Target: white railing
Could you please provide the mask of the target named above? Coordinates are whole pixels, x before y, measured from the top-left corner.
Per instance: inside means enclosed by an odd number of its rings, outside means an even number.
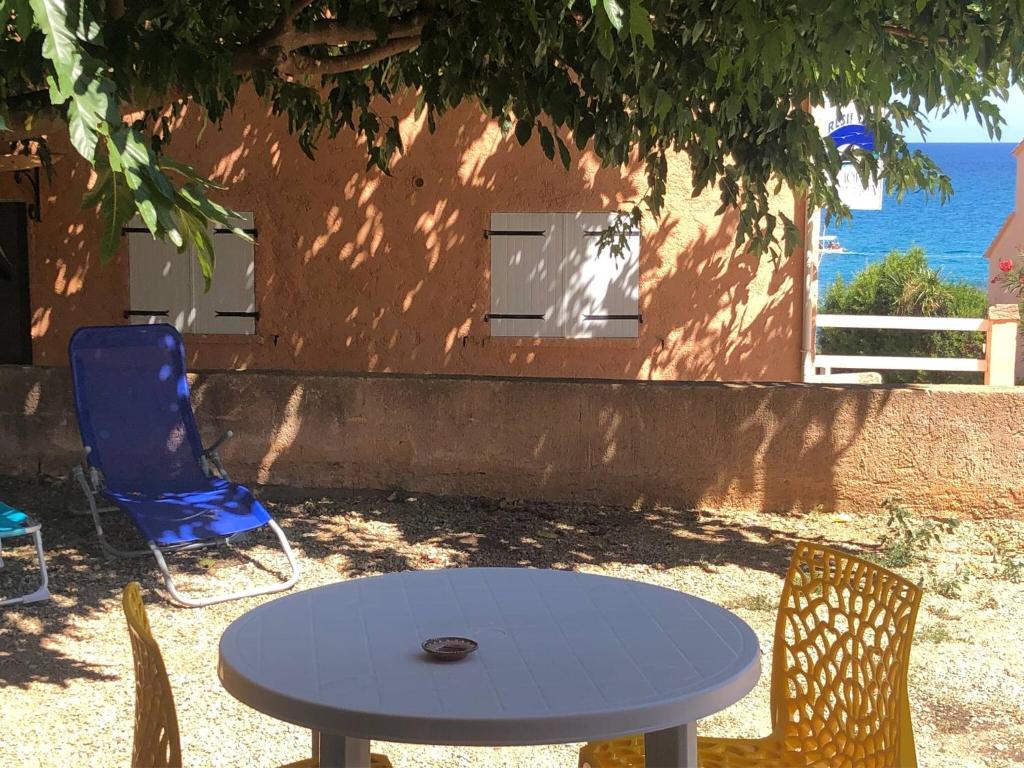
[[[971,332],[986,331],[990,321],[986,318],[965,318],[853,315],[817,314],[817,327],[908,330],[937,331],[942,330]]]
[[[1016,350],[1016,336],[1019,317],[1016,306],[1010,305],[991,307],[987,318],[955,318],[820,314],[816,318],[816,328],[835,328],[893,330],[980,332],[986,333],[985,357],[980,359],[964,358],[929,358],[919,357],[815,354],[813,364],[816,371],[822,371],[824,376],[830,376],[832,369],[867,370],[917,370],[985,373],[985,384],[1013,384]]]

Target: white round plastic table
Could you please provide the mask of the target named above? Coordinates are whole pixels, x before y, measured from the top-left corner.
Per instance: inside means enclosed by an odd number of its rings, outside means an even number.
[[[277,598],[241,616],[226,629],[220,641],[218,671],[223,687],[240,701],[273,717],[311,729],[322,768],[367,768],[370,740],[470,746],[568,743],[645,733],[648,768],[696,766],[696,721],[732,704],[751,691],[760,674],[760,648],[755,634],[745,622],[725,609],[695,596],[643,583],[576,572],[517,568],[469,568],[396,573],[352,580]],[[421,650],[422,640],[443,636],[466,636],[479,642],[479,649],[461,661],[435,661]]]

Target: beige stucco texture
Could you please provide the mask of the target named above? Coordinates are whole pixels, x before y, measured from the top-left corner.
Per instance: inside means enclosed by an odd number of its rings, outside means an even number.
[[[607,211],[630,206],[646,192],[642,170],[602,169],[593,154],[574,152],[570,171],[544,157],[536,141],[522,148],[470,104],[445,116],[434,133],[401,102],[384,109],[399,116],[405,152],[396,160],[391,177],[366,169],[366,153],[349,132],[320,140],[315,162],[302,155],[284,120],[272,117],[252,95],[244,95],[222,126],[204,125],[193,108],[167,151],[229,186],[218,198],[239,211],[254,211],[258,237],[255,270],[258,334],[253,337],[192,336],[187,339],[191,365],[199,367],[594,377],[644,379],[795,380],[799,375],[801,259],[785,259],[777,266],[734,251],[735,214],[715,215],[719,202],[715,189],[693,198],[687,158],[672,158],[667,203],[662,218],[644,220],[640,264],[640,307],[643,319],[638,338],[611,340],[491,339],[484,318],[489,308],[489,243],[482,237],[493,211],[550,212]],[[95,211],[81,209],[81,197],[90,182],[90,169],[54,136],[55,148],[66,152],[51,182],[43,181],[42,223],[29,223],[35,364],[64,366],[69,335],[80,325],[123,322],[122,311],[129,306],[126,245],[115,262],[101,266],[98,259],[99,223]],[[801,221],[791,194],[778,197],[778,210]],[[0,178],[0,197],[23,198],[27,191]]]
[[[1013,150],[1016,163],[1015,205],[986,253],[989,263],[989,279],[988,296],[990,305],[1009,304],[1018,304],[1019,296],[1004,287],[999,266],[1000,261],[1009,260],[1018,268],[1024,265],[1024,141]],[[1024,348],[1017,347],[1016,373],[1017,378],[1024,376]]]
[[[886,497],[897,497],[918,510],[958,516],[1019,516],[1023,497],[1018,481],[1024,464],[1024,400],[1009,387],[876,387],[827,385],[577,381],[549,379],[306,374],[250,371],[198,373],[193,378],[193,399],[206,443],[228,428],[237,434],[222,451],[235,480],[309,487],[362,487],[554,500],[581,499],[605,503],[769,510],[877,511]],[[0,367],[0,472],[61,474],[81,454],[66,369]]]

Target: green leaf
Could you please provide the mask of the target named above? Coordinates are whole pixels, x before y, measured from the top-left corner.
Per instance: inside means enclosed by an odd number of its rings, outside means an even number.
[[[123,153],[116,136],[108,136],[106,141],[111,167],[118,169],[125,179],[127,186],[132,190],[137,210],[144,223],[151,233],[156,237],[160,235],[156,207],[151,199],[132,158]],[[123,127],[123,131],[117,132],[122,135],[128,127]]]
[[[596,40],[598,51],[604,59],[610,60],[614,59],[616,51],[616,45],[613,34],[607,29],[600,29],[596,35]]]
[[[212,281],[215,255],[213,245],[205,219],[194,213],[190,205],[186,203],[179,208],[181,225],[187,239],[200,266],[200,270],[204,279],[204,290],[209,291]]]
[[[173,207],[165,204],[158,195],[151,195],[155,202],[159,231],[164,238],[172,243],[180,253],[185,249],[185,241],[179,226],[179,220]],[[152,190],[152,183],[147,179],[143,184]]]
[[[97,163],[98,176],[94,186],[84,194],[82,202],[83,208],[98,206],[103,226],[100,244],[100,252],[101,262],[107,262],[115,256],[119,248],[122,228],[128,223],[135,210],[131,192],[122,175],[113,171],[105,158],[98,158]]]
[[[131,191],[125,182],[123,176],[116,174],[110,174],[110,191],[102,206],[102,213],[104,220],[103,232],[101,236],[100,251],[101,261],[108,261],[115,256],[120,246],[122,229],[131,219],[134,209]]]
[[[172,170],[176,172],[185,178],[187,182],[198,184],[207,189],[226,190],[227,187],[199,174],[192,165],[177,161],[163,155],[158,162],[161,169]]]
[[[14,16],[15,28],[18,34],[23,40],[27,38],[32,31],[33,15],[28,0],[4,0],[0,5],[0,16],[6,18],[9,13]]]
[[[44,36],[42,51],[43,56],[51,61],[57,76],[51,88],[61,100],[54,103],[61,103],[69,97],[74,85],[74,69],[80,65],[81,54],[76,36],[69,27],[65,5],[59,0],[30,0],[34,18]]]
[[[639,37],[649,49],[654,49],[654,45],[653,30],[649,13],[643,4],[642,0],[630,0],[629,30],[631,37],[635,38]]]
[[[105,76],[101,65],[84,51],[79,42],[79,36],[96,35],[97,31],[87,17],[85,6],[73,7],[70,12],[62,0],[30,0],[33,16],[44,36],[42,55],[51,62],[56,76],[47,78],[51,103],[58,107],[68,102],[68,124],[71,143],[82,156],[91,162],[95,159],[98,136],[106,127],[120,121],[113,95],[116,89],[113,82]]]
[[[602,0],[602,6],[609,22],[616,31],[621,31],[624,25],[625,9],[619,4],[618,0]]]
[[[78,39],[91,44],[102,46],[103,42],[101,38],[101,28],[93,19],[85,0],[69,0],[67,7],[67,15],[69,23]]]
[[[90,160],[94,158],[99,137],[97,131],[99,124],[95,119],[95,115],[86,110],[81,110],[77,101],[72,101],[68,108],[68,124],[69,138],[76,151],[86,159]]]
[[[536,8],[533,3],[526,3],[526,13],[532,27],[536,32],[540,32],[540,19],[537,13]]]
[[[179,249],[183,248],[184,240],[172,209],[175,196],[174,188],[158,166],[150,148],[135,131],[123,124],[109,136],[108,147],[112,158],[119,162],[128,187],[132,190],[137,209],[148,229],[155,237],[165,237]]]
[[[214,224],[227,228],[247,242],[253,242],[253,238],[234,222],[241,222],[241,216],[235,211],[208,199],[204,193],[202,187],[197,184],[187,184],[177,191],[176,202],[179,208],[188,207],[196,216]]]
[[[664,120],[672,109],[673,103],[672,97],[665,90],[659,90],[656,97],[654,110],[656,117],[660,120]]]

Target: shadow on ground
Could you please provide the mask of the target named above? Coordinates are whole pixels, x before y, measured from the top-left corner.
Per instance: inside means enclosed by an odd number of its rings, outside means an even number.
[[[711,512],[665,508],[634,508],[577,503],[550,503],[470,497],[443,497],[403,492],[309,493],[282,488],[264,488],[262,498],[287,527],[293,542],[309,557],[347,556],[352,573],[430,567],[419,558],[411,560],[407,549],[419,547],[446,555],[450,565],[469,567],[499,566],[571,569],[589,565],[640,564],[663,570],[681,566],[730,564],[783,575],[796,539],[762,525],[737,525]],[[349,522],[364,521],[374,525],[379,534],[368,541],[365,535],[346,539],[344,530],[326,530],[324,520],[336,514],[340,506],[348,510]]]
[[[547,503],[462,497],[443,497],[403,492],[325,492],[268,487],[259,494],[284,528],[300,559],[322,561],[338,579],[398,570],[448,567],[503,566],[569,569],[642,565],[657,571],[696,565],[706,570],[729,564],[782,576],[797,536],[753,522],[738,524],[735,516],[666,508],[633,508],[574,503]],[[67,513],[67,484],[55,478],[22,479],[0,478],[0,497],[41,519],[55,599],[47,603],[7,609],[0,620],[0,685],[26,687],[37,681],[63,685],[74,679],[110,679],[102,663],[67,657],[60,649],[60,637],[75,637],[76,624],[99,612],[116,611],[124,584],[135,579],[150,591],[163,592],[163,583],[151,556],[110,562],[101,553],[90,518]],[[172,572],[211,591],[239,589],[243,578],[266,582],[283,578],[284,563],[269,532],[261,532],[237,548],[222,548],[169,556]],[[0,595],[31,590],[37,574],[29,544],[6,540],[4,569],[0,570]],[[132,550],[142,544],[127,519],[115,512],[104,515],[105,529],[115,545]],[[316,586],[307,579],[299,586]]]

